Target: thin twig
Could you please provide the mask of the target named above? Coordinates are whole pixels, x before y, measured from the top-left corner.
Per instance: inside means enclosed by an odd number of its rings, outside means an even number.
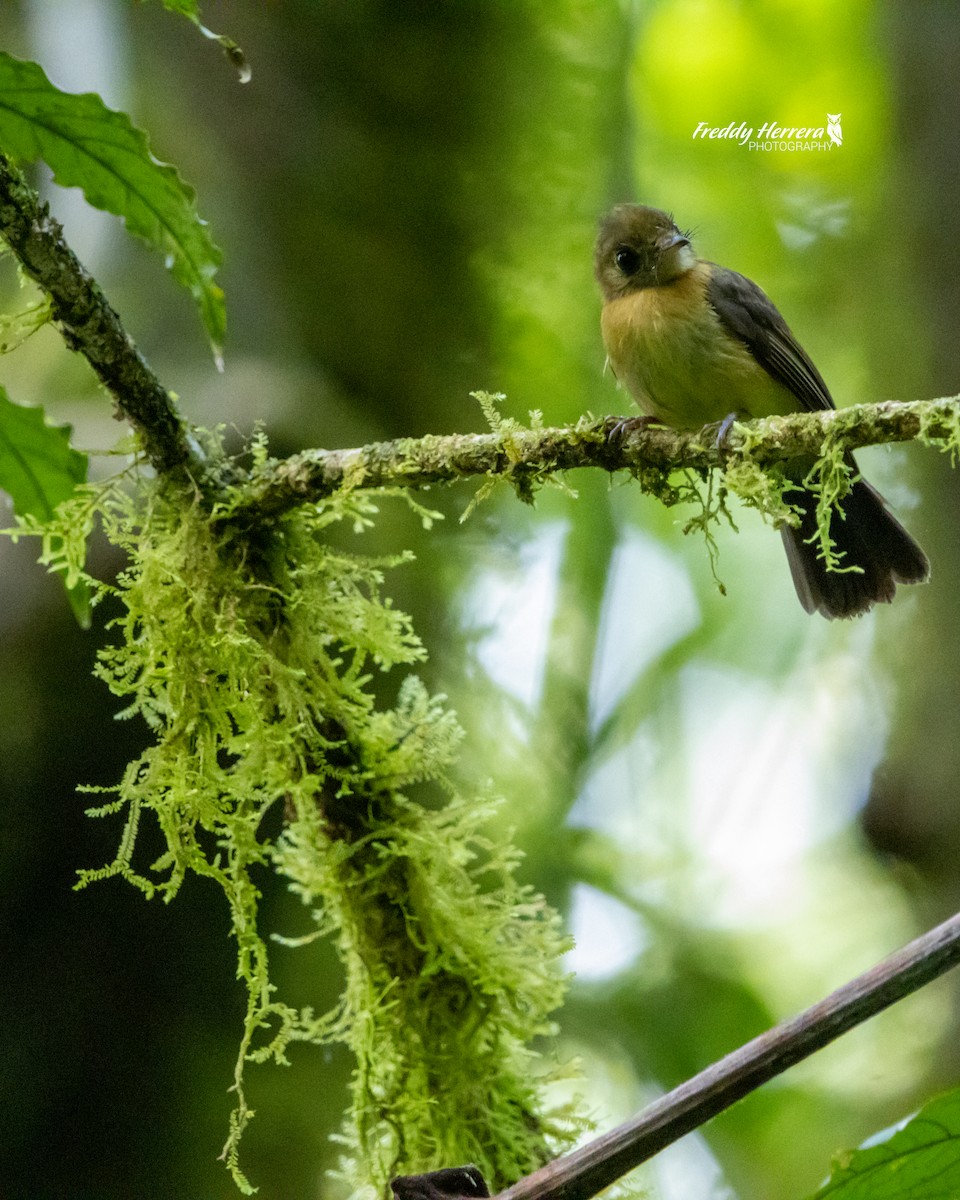
[[[188,465],[194,458],[185,426],[176,411],[173,401],[123,328],[119,318],[95,282],[66,243],[59,224],[10,160],[0,152],[0,233],[25,270],[50,298],[52,312],[69,346],[83,355],[111,394],[120,412],[140,433],[149,460],[159,472],[171,473]]]
[[[802,1013],[764,1033],[651,1104],[637,1116],[578,1150],[555,1160],[498,1194],[493,1200],[588,1200],[614,1181],[763,1084],[864,1021],[937,978],[960,961],[960,913],[916,940]]]

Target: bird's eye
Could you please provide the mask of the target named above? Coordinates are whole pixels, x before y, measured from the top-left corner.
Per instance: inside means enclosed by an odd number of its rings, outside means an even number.
[[[626,245],[620,245],[615,252],[615,261],[617,266],[622,273],[626,275],[631,275],[636,271],[639,265],[639,255],[634,249]]]

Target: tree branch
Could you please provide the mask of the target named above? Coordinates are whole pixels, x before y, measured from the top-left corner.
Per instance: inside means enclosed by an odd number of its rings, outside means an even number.
[[[839,989],[819,1003],[744,1045],[652,1104],[634,1118],[583,1147],[552,1162],[497,1195],[494,1200],[587,1200],[625,1174],[763,1084],[871,1017],[935,979],[960,961],[960,914],[956,915]]]
[[[589,1200],[628,1172],[761,1086],[866,1020],[929,983],[960,962],[960,917],[959,913],[830,994],[826,999],[745,1044],[647,1107],[635,1117],[584,1146],[549,1163],[496,1195],[492,1200]],[[397,1200],[459,1200],[488,1194],[476,1166],[402,1177],[391,1182]]]
[[[0,151],[0,233],[27,273],[50,298],[52,314],[61,327],[66,343],[85,357],[114,399],[120,412],[140,433],[149,460],[159,472],[173,472],[197,461],[185,427],[170,397],[122,327],[120,320],[95,282],[63,239],[62,229],[16,167]]]
[[[861,405],[839,411],[803,413],[734,425],[718,448],[714,429],[685,432],[658,427],[634,428],[613,439],[608,435],[620,418],[585,420],[570,427],[526,429],[506,420],[498,432],[403,439],[344,450],[310,450],[260,468],[245,483],[229,508],[234,515],[275,516],[303,503],[316,503],[340,488],[422,488],[480,475],[507,478],[525,496],[537,478],[581,467],[631,470],[663,496],[666,473],[681,467],[705,472],[747,455],[761,465],[799,456],[817,457],[830,442],[852,451],[864,445],[924,438],[960,440],[960,406],[957,398]],[[24,268],[50,298],[52,310],[69,346],[85,356],[125,417],[141,435],[149,461],[161,474],[199,466],[199,454],[172,400],[133,343],[101,291],[63,239],[62,230],[10,160],[0,152],[0,233]]]
[[[503,477],[523,489],[536,479],[575,468],[598,467],[608,471],[630,469],[643,480],[644,472],[653,471],[662,485],[666,473],[682,467],[705,471],[746,456],[763,465],[801,456],[817,457],[829,443],[851,450],[872,444],[924,439],[957,439],[960,432],[960,397],[935,400],[865,404],[838,411],[808,412],[735,424],[718,447],[714,427],[688,432],[653,426],[631,429],[616,438],[608,435],[621,418],[603,418],[558,428],[522,429],[506,423],[503,432],[434,436],[375,443],[356,449],[310,450],[264,465],[242,486],[235,509],[272,517],[303,503],[316,503],[340,488],[421,488],[481,475]]]

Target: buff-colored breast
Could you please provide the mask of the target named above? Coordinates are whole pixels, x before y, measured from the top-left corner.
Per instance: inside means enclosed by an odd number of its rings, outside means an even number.
[[[722,420],[732,412],[754,417],[798,411],[799,404],[789,389],[778,383],[758,364],[744,344],[727,332],[705,296],[710,265],[702,262],[669,284],[639,289],[605,304],[600,322],[609,362],[619,382],[629,390],[642,411],[675,428],[693,428]]]

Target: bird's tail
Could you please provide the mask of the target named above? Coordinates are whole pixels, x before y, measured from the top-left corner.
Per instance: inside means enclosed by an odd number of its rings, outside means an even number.
[[[819,554],[815,495],[804,489],[791,490],[785,496],[800,512],[800,527],[782,526],[781,532],[794,584],[802,606],[808,613],[819,612],[828,619],[856,617],[866,612],[877,602],[892,602],[898,584],[921,583],[929,577],[929,561],[919,545],[888,510],[882,497],[870,484],[860,478],[831,517],[830,534],[839,557],[841,568],[856,567],[860,570],[829,571]]]

